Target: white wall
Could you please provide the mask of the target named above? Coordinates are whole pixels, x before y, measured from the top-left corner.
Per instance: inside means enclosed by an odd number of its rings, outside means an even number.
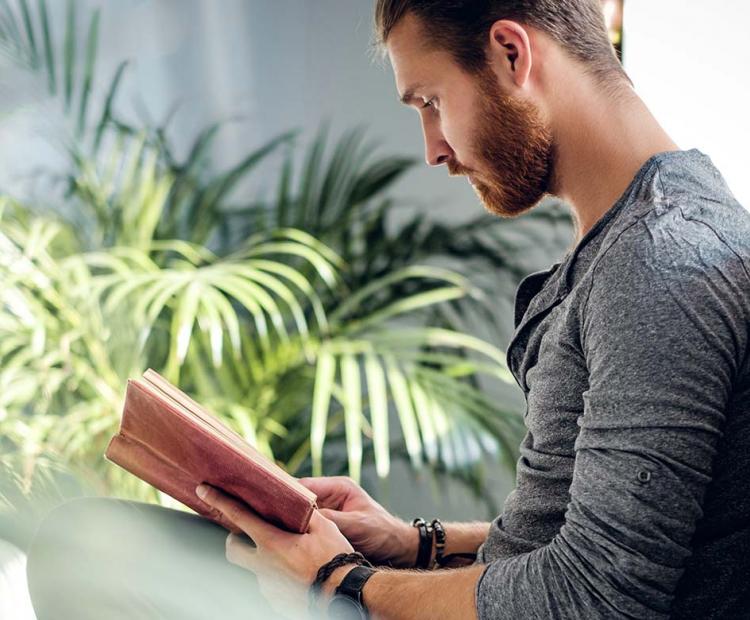
[[[750,210],[750,62],[750,46],[747,39],[750,26],[750,3],[746,0],[625,0],[625,65],[638,91],[674,140],[683,148],[697,147],[709,155],[723,174],[739,201]]]

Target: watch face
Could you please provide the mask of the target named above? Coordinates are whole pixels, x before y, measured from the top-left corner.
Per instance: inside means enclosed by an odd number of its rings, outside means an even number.
[[[329,618],[340,620],[361,620],[367,617],[361,605],[350,597],[343,595],[335,595],[330,603],[327,610]]]

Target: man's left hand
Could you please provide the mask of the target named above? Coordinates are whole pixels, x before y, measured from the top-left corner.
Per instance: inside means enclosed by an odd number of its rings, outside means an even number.
[[[265,521],[245,504],[206,484],[196,487],[196,493],[204,502],[225,515],[227,519],[245,532],[255,543],[255,547],[236,535],[230,533],[226,542],[226,556],[229,561],[256,574],[261,590],[271,603],[279,599],[280,589],[287,595],[284,599],[290,594],[305,606],[307,602],[307,590],[314,580],[319,568],[338,554],[354,552],[352,546],[339,530],[335,523],[325,517],[317,510],[313,511],[308,531],[302,534],[287,532]]]

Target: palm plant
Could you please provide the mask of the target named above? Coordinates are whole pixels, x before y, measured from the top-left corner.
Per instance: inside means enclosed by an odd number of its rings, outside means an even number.
[[[151,366],[177,382],[259,448],[295,474],[346,472],[359,479],[363,463],[373,459],[378,476],[388,476],[391,455],[405,456],[414,467],[449,472],[482,493],[486,456],[503,458],[512,469],[523,424],[517,412],[504,410],[484,394],[484,382],[512,382],[500,348],[467,332],[461,318],[471,311],[491,318],[487,295],[459,269],[474,260],[518,278],[522,275],[499,231],[510,224],[481,218],[455,228],[415,219],[391,233],[388,218],[395,205],[384,193],[414,162],[404,158],[370,158],[359,129],[345,135],[326,162],[324,132],[311,144],[295,184],[293,152],[295,132],[286,133],[253,151],[228,170],[213,174],[204,161],[221,124],[200,131],[186,158],[179,160],[168,142],[168,127],[139,127],[116,116],[115,105],[127,63],[117,68],[96,114],[92,102],[99,15],[90,15],[81,63],[74,1],[69,0],[61,54],[54,48],[46,0],[33,12],[25,0],[0,5],[0,47],[14,62],[44,76],[50,95],[59,96],[72,124],[67,191],[55,213],[4,196],[0,209],[0,449],[18,454],[30,468],[47,453],[99,472],[103,490],[130,497],[157,498],[149,488],[101,461],[102,451],[118,422],[125,379]],[[234,191],[270,155],[285,148],[275,200],[237,206]],[[557,222],[563,217],[552,209],[538,215]],[[435,261],[452,260],[451,270]]]

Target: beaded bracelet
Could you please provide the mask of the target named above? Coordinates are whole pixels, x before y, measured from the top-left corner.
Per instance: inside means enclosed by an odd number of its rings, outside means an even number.
[[[428,569],[430,563],[432,548],[433,532],[431,524],[427,523],[423,518],[419,517],[413,519],[411,524],[419,529],[419,543],[417,556],[415,564],[415,568]]]
[[[430,523],[434,532],[436,553],[435,556],[435,564],[439,566],[443,566],[443,559],[446,542],[446,532],[441,522],[437,517]]]

